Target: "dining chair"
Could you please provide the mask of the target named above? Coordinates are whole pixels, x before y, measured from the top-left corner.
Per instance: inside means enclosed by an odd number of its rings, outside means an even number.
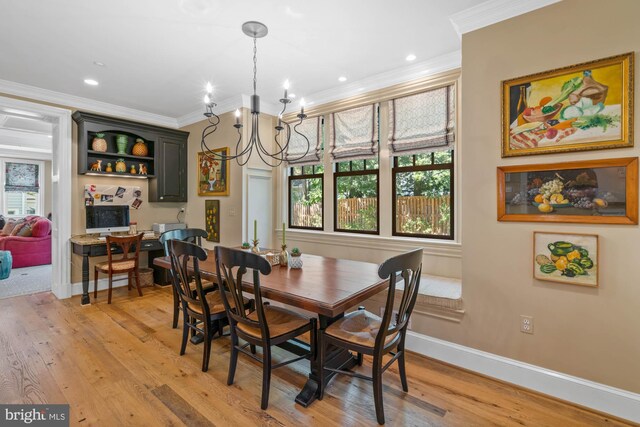
[[[271,370],[284,366],[302,359],[315,357],[316,331],[316,318],[309,319],[289,310],[263,303],[260,286],[260,275],[267,275],[271,273],[271,265],[265,258],[253,253],[217,246],[215,252],[218,283],[225,283],[229,292],[223,294],[223,301],[231,328],[231,351],[227,385],[233,385],[239,351],[262,363],[263,367],[261,409],[266,410],[268,406],[271,374]],[[271,347],[291,340],[308,332],[310,336],[310,351],[298,357],[272,365]],[[251,271],[249,280],[253,283],[252,290],[255,301],[255,310],[250,312],[240,309],[243,293],[242,283],[249,268]],[[262,346],[262,358],[247,351],[246,346]],[[239,345],[239,338],[243,339],[247,343]]]
[[[203,287],[199,266],[199,262],[207,260],[207,252],[198,245],[178,240],[168,240],[167,243],[173,272],[172,276],[175,286],[178,291],[183,310],[183,331],[180,355],[184,355],[186,347],[189,331],[201,333],[204,338],[204,345],[202,371],[207,372],[209,364],[212,340],[223,336],[221,320],[227,317],[220,287],[216,286],[215,290],[205,293]],[[253,310],[253,301],[244,297],[241,304],[244,310]],[[195,285],[195,295],[191,289],[192,281]]]
[[[165,256],[169,256],[168,241],[172,239],[184,241],[196,244],[202,247],[202,237],[206,238],[208,234],[205,230],[196,228],[188,228],[186,229],[172,230],[162,233],[159,238],[160,243],[162,244],[164,248]],[[173,318],[172,327],[177,329],[180,307],[180,295],[178,289],[172,284],[176,283],[171,279],[173,298]],[[202,281],[204,293],[206,293],[214,289],[213,283],[209,281]],[[190,280],[191,291],[195,294],[195,282]],[[168,274],[174,274],[171,269]]]
[[[351,376],[372,381],[373,385],[374,402],[378,424],[385,424],[382,388],[382,375],[393,362],[397,361],[403,391],[408,393],[405,365],[405,341],[407,326],[415,304],[418,292],[422,265],[422,248],[386,260],[379,266],[378,274],[381,279],[388,279],[389,285],[384,314],[381,318],[367,311],[362,307],[329,325],[319,336],[319,357],[320,369],[319,400],[323,398],[326,385],[326,375],[327,371]],[[362,364],[362,354],[373,355],[372,376],[368,377],[354,372],[326,367],[330,361],[325,360],[329,344],[356,352],[358,356],[358,363]],[[397,278],[404,280],[402,296],[399,303],[396,317],[394,312]],[[383,357],[387,354],[391,354],[391,359],[383,366]]]
[[[108,304],[111,304],[112,298],[112,291],[113,275],[116,274],[128,273],[128,289],[131,290],[132,286],[132,276],[135,277],[136,286],[139,296],[142,296],[142,292],[139,279],[139,254],[143,233],[135,235],[122,237],[116,236],[106,236],[107,257],[107,261],[96,263],[94,267],[94,299],[97,299],[97,285],[99,273],[108,274]],[[118,249],[122,251],[122,258],[114,258],[114,250]],[[130,252],[133,244],[135,249],[132,258]]]

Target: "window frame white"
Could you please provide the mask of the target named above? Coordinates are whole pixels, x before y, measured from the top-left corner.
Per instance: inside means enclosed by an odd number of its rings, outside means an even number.
[[[1,188],[0,197],[0,214],[7,218],[11,218],[16,219],[23,218],[29,215],[34,215],[43,216],[44,208],[45,194],[46,190],[44,184],[45,162],[41,160],[36,160],[4,157],[0,157],[0,184]],[[9,215],[6,213],[7,205],[7,200],[5,187],[6,179],[6,163],[14,163],[33,164],[38,165],[39,169],[38,179],[39,181],[39,189],[37,199],[37,208],[35,214]],[[24,205],[24,195],[23,197],[23,207]]]

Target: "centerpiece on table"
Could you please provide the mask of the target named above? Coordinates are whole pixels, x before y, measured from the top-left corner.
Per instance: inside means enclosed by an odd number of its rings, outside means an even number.
[[[259,245],[259,241],[257,237],[257,220],[254,220],[254,237],[252,243],[253,243],[252,252],[257,254],[260,252]]]
[[[290,268],[295,269],[301,269],[303,265],[303,262],[301,256],[302,254],[300,250],[296,247],[294,247],[291,251],[289,261],[288,263]]]
[[[282,249],[279,256],[279,262],[280,266],[287,267],[288,265],[288,261],[289,255],[288,255],[285,237],[285,227],[286,227],[285,223],[283,223],[282,232],[282,244],[281,249]]]

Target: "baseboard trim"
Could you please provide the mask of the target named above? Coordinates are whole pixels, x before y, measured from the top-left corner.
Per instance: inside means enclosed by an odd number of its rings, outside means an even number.
[[[112,287],[115,288],[127,286],[127,281],[122,279],[127,279],[127,275],[121,274],[123,275],[114,275]],[[78,282],[76,283],[72,283],[71,288],[72,292],[71,295],[82,295],[83,292],[82,287],[82,282]],[[108,278],[100,278],[98,281],[98,291],[107,290],[108,288]],[[89,293],[93,293],[93,280],[89,280]]]
[[[428,336],[408,331],[406,341],[407,349],[422,355],[535,391],[624,419],[640,423],[640,395],[627,391],[544,368]]]

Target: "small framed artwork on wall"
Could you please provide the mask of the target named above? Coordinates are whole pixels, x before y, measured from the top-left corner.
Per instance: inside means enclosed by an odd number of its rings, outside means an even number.
[[[621,224],[638,224],[638,157],[609,159],[560,163],[497,167],[498,192],[497,196],[498,204],[497,208],[499,221]]]
[[[627,147],[633,147],[633,99],[634,53],[620,55],[508,80],[502,82],[502,157]]]
[[[216,157],[209,157],[203,152],[199,152],[197,156],[197,174],[198,196],[229,196],[229,189],[230,165],[229,161],[222,161]],[[229,147],[211,150],[218,155],[229,156]]]
[[[207,236],[206,240],[213,242],[220,242],[220,200],[205,200],[205,231],[207,232]]]
[[[599,242],[598,235],[586,234],[534,232],[533,243],[533,270],[535,279],[568,284],[597,287],[598,283],[599,257]]]

